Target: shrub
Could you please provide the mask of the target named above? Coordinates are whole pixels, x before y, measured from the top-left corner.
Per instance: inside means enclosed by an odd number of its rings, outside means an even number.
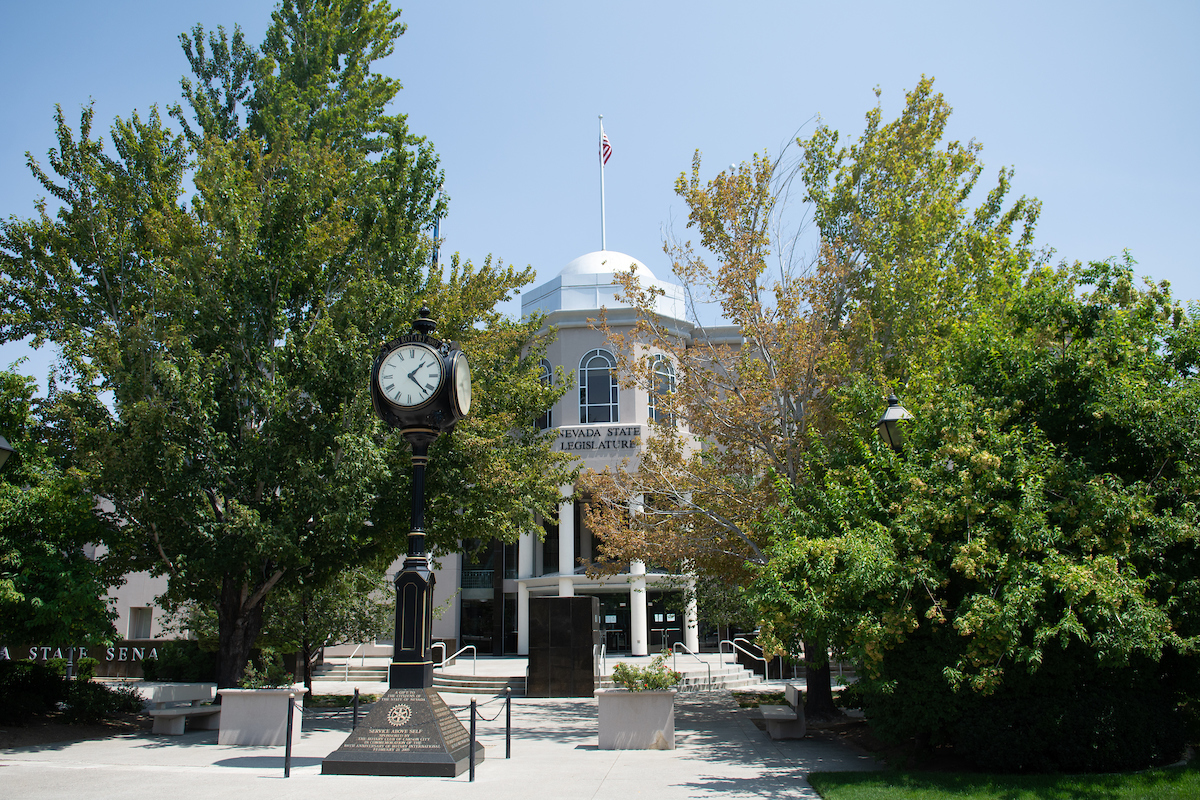
[[[114,700],[107,686],[89,681],[72,681],[69,686],[63,708],[63,720],[74,723],[91,723],[105,718],[116,712]]]
[[[284,687],[291,686],[294,682],[294,675],[286,670],[280,657],[272,650],[265,648],[260,653],[259,661],[257,665],[252,661],[248,662],[239,686],[246,689]]]
[[[50,666],[29,661],[0,661],[0,722],[7,724],[23,724],[33,715],[53,711],[66,697],[67,681]]]
[[[1149,686],[1137,689],[1100,685],[1085,685],[1049,696],[1023,692],[999,692],[995,698],[981,698],[955,728],[955,749],[981,770],[1004,772],[1105,772],[1136,770],[1178,761],[1185,747],[1184,728],[1172,702],[1162,693]]]
[[[216,654],[202,650],[198,642],[191,640],[178,640],[166,643],[158,647],[158,658],[154,659],[147,658],[142,661],[143,677],[148,681],[209,682],[215,680],[216,666]]]
[[[63,707],[63,717],[66,721],[74,723],[87,723],[96,722],[122,712],[136,712],[141,710],[142,700],[136,689],[131,686],[114,686],[88,681],[78,680],[70,682]]]
[[[666,654],[662,653],[654,657],[646,667],[637,667],[624,662],[618,663],[614,668],[612,675],[613,680],[617,685],[630,691],[659,691],[671,688],[682,679],[682,674],[665,666]]]
[[[954,693],[937,673],[938,658],[914,656],[917,646],[924,646],[923,656],[939,655],[936,642],[916,636],[902,647],[884,657],[891,689],[868,679],[857,684],[874,731],[883,738],[899,742],[914,736],[922,746],[953,744],[954,752],[981,770],[999,772],[1085,772],[1135,770],[1172,763],[1180,758],[1186,742],[1184,716],[1179,709],[1179,699],[1155,662],[1135,658],[1122,667],[1099,667],[1083,648],[1046,647],[1044,661],[1036,672],[1010,668],[997,691],[987,696],[965,687]]]
[[[75,666],[75,678],[78,680],[88,681],[94,677],[99,663],[97,659],[90,657],[86,657],[78,660]]]

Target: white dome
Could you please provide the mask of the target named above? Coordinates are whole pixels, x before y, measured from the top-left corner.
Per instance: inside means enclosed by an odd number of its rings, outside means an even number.
[[[643,288],[654,287],[662,290],[664,294],[654,300],[657,313],[680,320],[684,319],[685,299],[682,287],[658,280],[645,264],[632,256],[616,251],[602,250],[588,253],[572,260],[553,278],[523,294],[522,301],[522,315],[536,312],[550,314],[569,311],[595,312],[602,308],[614,309],[630,307],[620,296],[623,292],[614,274],[635,268],[635,275]]]
[[[636,273],[638,277],[651,282],[655,280],[653,273],[641,262],[632,256],[616,251],[601,250],[585,254],[569,262],[559,274],[563,276],[594,274],[603,274],[610,275],[614,273],[629,270],[632,265],[637,267]]]

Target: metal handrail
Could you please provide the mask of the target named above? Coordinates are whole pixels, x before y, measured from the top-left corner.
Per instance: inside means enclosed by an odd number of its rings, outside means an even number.
[[[349,683],[349,671],[353,657],[365,645],[359,644],[347,659],[344,674],[344,681]],[[365,662],[365,652],[364,654],[364,664]]]
[[[741,652],[747,656],[756,660],[764,662],[764,675],[766,675],[766,670],[769,663],[765,657],[756,655],[745,648],[737,644],[737,641],[741,641],[748,645],[752,644],[748,641],[739,637],[737,640],[722,640],[718,643],[719,655],[723,656],[723,652],[722,645],[727,643],[730,644],[732,649]]]
[[[440,666],[445,663],[446,659],[445,656],[447,649],[445,643],[440,641],[438,642],[434,642],[431,647],[431,654],[433,649],[442,648],[443,658],[439,665]]]
[[[441,662],[437,665],[439,668],[444,667],[447,662],[468,650],[472,651],[473,661],[473,666],[472,675],[477,674],[477,649],[475,645],[466,645],[451,655],[443,658]],[[443,654],[447,650],[443,642],[438,642],[433,645],[434,647],[441,646],[443,649]]]
[[[675,648],[683,648],[687,654],[692,656],[705,665],[708,673],[707,687],[711,690],[713,683],[711,665],[706,660],[702,659],[682,642],[676,642],[671,648],[673,660],[673,669],[677,667],[677,653]]]
[[[599,655],[600,668],[599,675],[602,677],[607,674],[606,653],[606,644],[602,643],[594,646],[594,656]],[[596,651],[598,647],[598,654]]]

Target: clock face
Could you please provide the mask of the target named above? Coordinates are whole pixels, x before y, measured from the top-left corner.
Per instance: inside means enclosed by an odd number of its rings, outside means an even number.
[[[393,405],[404,408],[421,406],[432,399],[442,383],[442,358],[436,351],[426,345],[415,343],[406,343],[391,351],[382,362],[377,374],[377,385],[384,398]]]
[[[458,412],[461,417],[465,417],[469,412],[472,399],[472,391],[470,370],[465,354],[458,350],[454,357],[453,375],[454,379],[454,397]]]

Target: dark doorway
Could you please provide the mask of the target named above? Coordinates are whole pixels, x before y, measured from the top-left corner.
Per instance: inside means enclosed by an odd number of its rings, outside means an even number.
[[[478,654],[488,654],[492,653],[493,629],[493,615],[494,605],[492,600],[482,600],[462,599],[461,604],[460,631],[461,639],[460,646],[475,645]]]
[[[600,606],[601,641],[605,644],[607,654],[631,652],[631,618],[629,604],[630,599],[628,594],[598,594]]]
[[[647,620],[649,652],[654,654],[684,641],[684,615],[682,611],[682,594],[678,592],[651,592],[648,597]]]

